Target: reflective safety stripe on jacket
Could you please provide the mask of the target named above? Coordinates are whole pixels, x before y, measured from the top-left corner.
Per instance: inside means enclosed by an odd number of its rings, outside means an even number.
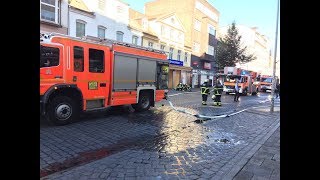
[[[221,95],[223,90],[224,89],[220,86],[217,87],[216,85],[213,90],[213,94],[216,95]]]
[[[206,94],[207,96],[209,92],[209,88],[205,87],[201,87],[201,94]]]

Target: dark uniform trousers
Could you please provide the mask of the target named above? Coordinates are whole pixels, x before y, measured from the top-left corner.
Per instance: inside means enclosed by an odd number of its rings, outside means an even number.
[[[206,103],[209,92],[208,84],[207,83],[203,83],[201,86],[202,101],[202,105],[208,105]]]
[[[221,97],[223,89],[224,88],[220,85],[216,85],[213,89],[213,92],[215,96],[213,105],[218,106],[216,105],[221,106]]]

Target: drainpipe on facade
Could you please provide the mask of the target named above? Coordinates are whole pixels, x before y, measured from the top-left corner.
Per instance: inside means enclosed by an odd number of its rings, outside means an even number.
[[[67,30],[67,34],[70,35],[70,29],[69,31],[70,27],[70,13],[69,15],[70,10],[70,6],[68,3],[68,19],[67,17],[68,23],[67,22],[68,25]]]

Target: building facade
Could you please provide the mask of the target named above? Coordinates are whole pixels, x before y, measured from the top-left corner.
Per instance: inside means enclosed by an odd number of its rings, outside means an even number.
[[[190,80],[192,69],[190,66],[191,62],[191,48],[188,48],[184,43],[185,33],[185,29],[182,24],[178,17],[177,17],[175,13],[166,14],[159,16],[152,17],[151,15],[149,18],[149,25],[151,29],[155,32],[159,39],[158,47],[154,48],[167,52],[167,57],[170,62],[169,69],[169,85],[168,83],[169,88],[174,88],[180,83],[187,84],[191,85],[191,78]]]
[[[134,29],[129,29],[129,5],[119,0],[70,0],[70,13],[69,20],[70,28],[69,35],[76,37],[88,36],[92,36],[101,38],[105,38],[129,43],[141,44],[141,32],[137,31]]]
[[[64,34],[68,34],[68,1],[66,0],[40,0],[40,31],[47,32],[54,32]]]
[[[256,59],[250,62],[241,64],[237,64],[237,66],[245,70],[258,72],[258,74],[271,75],[272,75],[273,63],[273,58],[272,58],[270,41],[266,36],[262,35],[258,32],[256,27],[250,27],[243,25],[236,25],[239,34],[242,38],[241,39],[241,43],[242,47],[247,46],[247,52],[254,55]],[[226,27],[221,27],[219,30],[219,34],[222,38],[227,32],[229,26],[224,26]]]
[[[214,78],[213,76],[215,72],[215,51],[217,43],[216,34],[216,30],[218,26],[219,18],[220,14],[208,1],[204,0],[155,0],[145,4],[145,14],[148,16],[154,16],[159,15],[159,12],[168,14],[174,12],[180,20],[182,24],[185,29],[185,46],[191,48],[192,55],[191,56],[191,67],[193,68],[192,77],[192,87],[199,87],[203,83],[205,79],[210,79],[210,82],[212,82]]]
[[[191,48],[186,46],[184,41],[185,35],[185,29],[179,19],[175,13],[157,15],[155,16],[148,16],[144,14],[138,12],[134,10],[130,10],[130,26],[139,26],[143,33],[142,40],[142,46],[156,49],[160,50],[165,51],[170,62],[169,69],[169,81],[168,88],[175,88],[180,82],[186,84],[191,84],[191,78],[190,80],[192,69],[190,66],[191,60]]]

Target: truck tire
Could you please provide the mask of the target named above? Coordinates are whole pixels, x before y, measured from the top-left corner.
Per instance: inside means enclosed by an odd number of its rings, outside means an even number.
[[[229,95],[229,92],[226,92],[226,95]]]
[[[150,106],[151,106],[150,93],[142,92],[139,96],[139,100],[137,104],[133,104],[132,107],[136,110],[134,111],[140,112],[144,111],[149,110]]]
[[[77,106],[74,101],[70,98],[66,96],[56,96],[56,97],[52,99],[48,106],[47,111],[47,117],[50,122],[56,125],[60,126],[68,124],[72,122],[78,118],[79,116],[79,114],[80,106]]]

